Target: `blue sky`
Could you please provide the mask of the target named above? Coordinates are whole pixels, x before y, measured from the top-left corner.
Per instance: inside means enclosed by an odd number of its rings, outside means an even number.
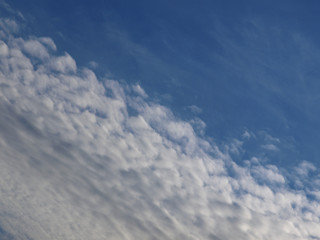
[[[315,1],[157,1],[36,1],[6,1],[0,3],[0,46],[1,68],[0,100],[1,166],[1,196],[7,196],[0,203],[0,210],[11,216],[0,219],[0,237],[11,239],[38,239],[63,237],[81,239],[95,232],[94,239],[232,239],[289,239],[320,239],[318,203],[320,198],[319,157],[319,76],[320,52],[318,26],[320,4]],[[79,216],[83,216],[79,222],[74,223]],[[18,220],[21,212],[25,217]]]

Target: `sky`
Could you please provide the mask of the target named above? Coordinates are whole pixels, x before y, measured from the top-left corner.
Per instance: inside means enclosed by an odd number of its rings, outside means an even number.
[[[126,239],[211,239],[215,240],[320,239],[320,220],[319,129],[320,51],[318,26],[320,5],[317,1],[184,1],[110,1],[30,0],[27,4],[21,0],[0,1],[0,240],[74,239],[111,240]]]

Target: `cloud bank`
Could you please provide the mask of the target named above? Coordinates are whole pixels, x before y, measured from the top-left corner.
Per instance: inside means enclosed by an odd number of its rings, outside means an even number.
[[[24,37],[17,36],[19,24],[10,19],[1,19],[0,24],[0,147],[0,239],[7,239],[181,239],[241,239],[245,240],[270,239],[320,239],[319,217],[320,211],[318,200],[308,198],[306,191],[293,190],[288,186],[286,178],[276,166],[262,164],[259,158],[248,159],[246,167],[238,166],[227,152],[223,152],[213,143],[200,136],[194,128],[193,123],[177,119],[169,109],[152,101],[140,86],[131,86],[107,79],[98,79],[90,69],[78,67],[75,60],[67,53],[61,56],[56,54],[56,46],[50,38]],[[315,168],[307,162],[303,162],[297,172],[304,177]],[[238,141],[230,144],[230,149],[235,149],[242,144]],[[314,188],[311,193],[317,197],[318,193]]]

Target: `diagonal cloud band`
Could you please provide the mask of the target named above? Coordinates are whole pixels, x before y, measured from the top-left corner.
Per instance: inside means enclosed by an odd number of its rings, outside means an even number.
[[[245,167],[238,166],[227,153],[223,152],[213,143],[198,135],[190,123],[176,118],[170,109],[153,102],[139,85],[129,86],[109,79],[98,79],[91,70],[77,67],[76,61],[68,54],[57,56],[55,43],[49,38],[22,38],[18,36],[19,24],[10,19],[0,19],[0,26],[0,156],[0,238],[5,239],[226,239],[320,239],[319,218],[320,214],[319,201],[309,199],[304,191],[295,191],[289,188],[285,178],[277,167],[258,164]],[[307,170],[312,169],[308,163],[303,163]]]

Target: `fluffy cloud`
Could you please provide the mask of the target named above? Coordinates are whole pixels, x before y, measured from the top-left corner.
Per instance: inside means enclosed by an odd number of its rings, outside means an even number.
[[[298,192],[290,189],[280,171],[274,166],[264,166],[259,163],[245,167],[238,166],[227,153],[221,152],[217,146],[197,135],[191,123],[177,119],[167,107],[152,102],[140,86],[129,86],[107,79],[98,79],[91,70],[77,67],[75,60],[69,55],[58,56],[51,52],[57,49],[50,38],[23,39],[13,36],[10,26],[17,32],[18,24],[9,19],[0,21],[2,40],[0,44],[0,210],[0,238],[19,239],[240,239],[320,239],[319,219],[320,213],[318,202],[309,200],[303,191]],[[240,146],[242,142],[234,140],[229,147],[232,151]],[[304,164],[304,169],[311,170],[310,165]]]

